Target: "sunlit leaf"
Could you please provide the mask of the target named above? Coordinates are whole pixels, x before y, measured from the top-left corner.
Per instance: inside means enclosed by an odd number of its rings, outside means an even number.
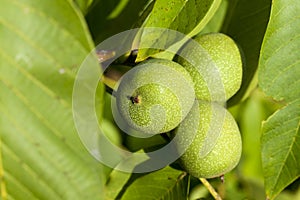
[[[218,9],[215,14],[214,14],[212,18],[203,29],[201,32],[201,34],[207,33],[220,32],[221,29],[225,19],[226,13],[228,9],[228,2],[225,0],[223,0],[220,5]]]
[[[130,173],[122,172],[117,170],[113,170],[110,175],[106,184],[105,189],[105,200],[112,200],[116,199],[118,195],[121,191],[126,183],[129,179],[131,175]]]
[[[300,134],[299,130],[300,120],[300,84],[299,80],[300,74],[300,54],[299,50],[300,42],[300,23],[299,19],[300,5],[298,1],[294,0],[278,0],[273,2],[270,20],[262,47],[259,65],[259,85],[266,94],[271,96],[276,100],[285,102],[288,106],[278,111],[264,123],[263,127],[262,146],[263,167],[265,180],[266,192],[269,198],[274,199],[283,189],[300,176],[300,158],[299,154],[300,148]]]
[[[72,113],[72,89],[76,73],[81,63],[92,48],[93,44],[90,38],[82,15],[76,11],[75,6],[68,1],[55,0],[51,1],[17,0],[19,1],[1,0],[0,13],[0,44],[0,112],[1,174],[1,191],[2,199],[101,199],[102,195],[101,189],[103,185],[102,167],[86,150],[79,139],[74,125]],[[99,92],[98,99],[102,97],[101,86]],[[98,67],[95,59],[94,66]]]
[[[147,19],[145,21],[142,27],[156,27],[174,30],[182,33],[188,35],[186,36],[192,37],[199,33],[209,21],[212,17],[218,8],[222,0],[173,0],[169,1],[161,0],[156,0],[153,8]],[[142,33],[140,41],[139,40],[141,46],[151,46],[159,41],[160,45],[166,49],[175,43],[180,42],[181,38],[177,38],[172,35],[169,37],[168,33],[159,31],[155,34],[147,32]],[[139,61],[143,60],[148,57],[153,55],[159,53],[159,49],[148,49],[144,50],[140,50],[138,54],[137,60]],[[178,46],[178,50],[179,49],[182,44]]]
[[[280,0],[275,2],[272,9],[272,13],[269,26],[265,37],[261,53],[260,62],[259,81],[259,85],[267,95],[270,95],[279,101],[283,100],[289,102],[300,98],[300,83],[299,79],[300,75],[300,53],[299,49],[300,43],[300,20],[296,20],[299,18],[300,4],[294,0],[289,0],[290,2]]]
[[[300,119],[300,105],[299,100],[289,105],[285,108],[278,111],[265,122],[263,126],[262,147],[262,160],[264,172],[266,192],[268,196],[272,199],[288,185],[298,178],[300,175],[300,133],[299,129]]]

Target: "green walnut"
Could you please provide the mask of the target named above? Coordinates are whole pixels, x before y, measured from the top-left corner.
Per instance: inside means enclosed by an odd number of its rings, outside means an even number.
[[[143,133],[156,134],[170,131],[176,127],[183,119],[186,116],[193,105],[195,98],[193,83],[189,73],[179,64],[170,60],[160,59],[150,59],[139,64],[129,71],[123,76],[118,84],[116,95],[116,102],[118,110],[122,120],[131,128],[132,128]]]
[[[181,124],[175,129],[175,133],[178,137],[176,140],[176,146],[179,152],[184,152],[180,158],[180,162],[183,168],[189,173],[195,177],[202,178],[212,178],[220,176],[232,170],[238,163],[240,159],[242,149],[241,136],[237,125],[231,114],[223,107],[220,104],[201,101],[196,101],[190,112]]]
[[[197,99],[203,100],[224,102],[234,95],[240,87],[242,79],[242,61],[239,48],[231,38],[221,33],[208,33],[210,34],[198,35],[194,39],[187,42],[180,51],[179,56],[175,58],[178,63],[185,67],[192,77],[195,87],[195,92]]]

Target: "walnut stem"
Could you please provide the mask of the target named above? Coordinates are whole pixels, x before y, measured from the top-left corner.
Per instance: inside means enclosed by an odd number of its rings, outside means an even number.
[[[208,181],[204,178],[199,178],[203,185],[207,188],[210,193],[214,198],[216,200],[222,200],[222,198],[220,196]]]

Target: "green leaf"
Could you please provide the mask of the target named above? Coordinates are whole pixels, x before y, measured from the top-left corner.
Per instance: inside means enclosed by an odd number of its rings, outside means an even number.
[[[105,200],[109,200],[120,199],[120,196],[122,196],[124,189],[128,183],[133,181],[131,180],[135,180],[134,176],[135,177],[141,176],[143,174],[137,174],[129,173],[121,171],[118,171],[118,169],[126,169],[130,172],[134,171],[134,169],[138,164],[143,162],[146,161],[142,158],[143,159],[130,158],[132,159],[119,160],[119,161],[115,167],[111,172],[108,178],[104,189],[105,195]],[[146,153],[142,150],[135,152],[138,153]],[[147,157],[147,159],[148,159],[147,155],[145,158]],[[137,164],[132,164],[135,163]]]
[[[72,108],[72,90],[76,73],[81,63],[92,48],[93,44],[90,37],[82,15],[69,1],[54,0],[50,1],[20,0],[16,1],[1,0],[0,13],[0,41],[1,45],[0,50],[0,142],[1,154],[0,161],[1,199],[101,199],[102,195],[101,189],[103,185],[102,166],[88,153],[78,137],[73,121]],[[103,90],[100,86],[97,96],[101,99]],[[94,66],[98,68],[97,60],[95,59]]]
[[[263,124],[262,147],[262,160],[264,173],[265,183],[265,187],[267,195],[270,199],[274,199],[284,188],[295,180],[300,176],[300,133],[299,129],[300,119],[300,101],[297,101],[278,111],[272,116]]]
[[[199,33],[209,21],[212,17],[218,8],[222,0],[175,0],[169,1],[161,0],[157,0],[155,3],[151,13],[149,15],[142,26],[143,27],[156,27],[168,29],[175,30],[182,33],[187,35],[188,37],[192,37]],[[152,46],[159,41],[160,45],[166,49],[175,43],[180,42],[177,38],[172,35],[169,38],[167,33],[163,31],[159,31],[155,34],[146,32],[140,34],[142,34],[139,42],[141,46]],[[137,57],[137,61],[143,60],[160,52],[158,49],[147,49],[139,51]],[[176,48],[179,49],[182,44],[181,44]],[[182,38],[178,39],[182,41]]]
[[[292,0],[287,1],[277,0],[273,5],[270,21],[262,49],[260,60],[259,83],[260,86],[266,94],[273,97],[279,101],[283,100],[289,102],[300,98],[300,83],[299,79],[300,75],[300,53],[299,49],[300,43],[300,21],[299,19],[300,5],[298,1]]]
[[[241,48],[244,57],[243,76],[242,85],[239,91],[233,96],[229,102],[228,101],[229,106],[237,103],[241,100],[245,99],[256,86],[257,84],[257,79],[255,76],[258,65],[260,50],[263,39],[269,18],[271,4],[271,0],[228,0],[229,4],[228,6],[228,10],[223,27],[220,31],[227,34],[233,38]]]
[[[206,26],[205,26],[201,32],[201,34],[217,32],[220,32],[221,29],[225,19],[226,13],[228,9],[228,2],[225,0],[223,0],[220,5],[218,9]]]
[[[169,167],[160,170],[143,176],[135,180],[126,190],[124,194],[121,199],[125,200],[156,199],[161,199],[180,200],[187,199],[188,176],[186,176],[186,173]]]
[[[108,179],[107,183],[105,187],[105,200],[112,200],[116,199],[116,198],[123,188],[129,179],[131,175],[130,173],[127,173],[116,170],[113,170],[110,175]]]
[[[273,3],[270,20],[262,47],[259,65],[259,85],[266,94],[272,96],[275,100],[287,102],[287,106],[283,109],[275,113],[263,126],[262,149],[263,163],[263,167],[265,174],[265,182],[267,195],[272,199],[288,185],[300,175],[300,158],[299,153],[300,149],[299,140],[300,136],[299,131],[300,117],[300,84],[299,80],[300,74],[300,54],[299,50],[300,40],[299,34],[300,28],[299,16],[300,8],[298,1],[292,0],[278,0]]]

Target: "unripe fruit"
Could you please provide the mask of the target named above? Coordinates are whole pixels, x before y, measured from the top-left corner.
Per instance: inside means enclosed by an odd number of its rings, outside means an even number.
[[[176,142],[177,149],[183,153],[183,145],[188,147],[180,159],[182,166],[187,172],[196,177],[201,178],[211,178],[221,176],[234,168],[239,161],[241,154],[242,146],[240,134],[238,127],[233,117],[225,108],[218,104],[200,101],[196,101],[190,112],[181,124],[176,128],[175,132],[177,135],[180,131],[180,137]]]
[[[188,72],[181,66],[179,64],[169,60],[159,59],[151,59],[141,63],[125,74],[120,81],[116,94],[116,102],[119,113],[122,119],[132,128],[144,133],[155,134],[169,131],[175,128],[183,119],[187,115],[193,104],[195,98],[193,84]]]
[[[233,40],[229,37],[221,33],[212,33],[196,36],[193,40],[188,42],[181,50],[180,55],[183,57],[177,57],[176,59],[190,74],[194,82],[196,97],[201,100],[225,102],[237,92],[240,87],[242,79],[242,62],[239,49]],[[187,60],[183,58],[184,56]]]

